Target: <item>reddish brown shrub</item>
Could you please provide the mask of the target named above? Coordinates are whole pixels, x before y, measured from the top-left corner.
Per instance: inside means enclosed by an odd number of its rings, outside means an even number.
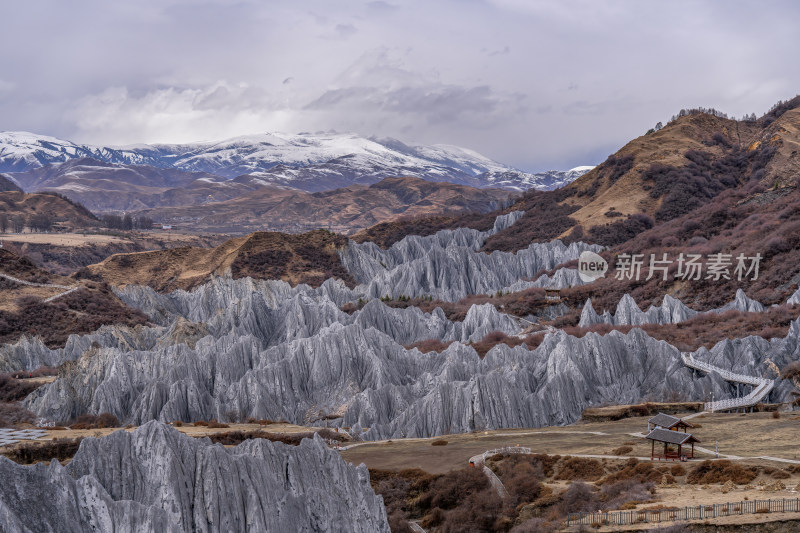
[[[540,482],[543,476],[541,467],[535,467],[531,462],[519,462],[515,468],[504,468],[501,477],[504,485],[508,493],[509,504],[516,505],[532,502],[542,495],[542,486]]]
[[[673,464],[670,469],[670,473],[674,476],[681,476],[686,475],[686,469],[682,466],[684,465],[677,464]]]
[[[2,402],[0,405],[0,427],[15,428],[22,424],[32,424],[35,420],[35,415],[18,403],[8,403]]]
[[[603,484],[600,497],[603,509],[614,509],[621,508],[634,502],[638,503],[652,499],[651,491],[654,485],[650,482],[644,482],[633,479],[625,479],[609,484]]]
[[[22,381],[16,379],[9,374],[0,374],[0,402],[15,402],[21,400],[41,385]]]
[[[423,353],[428,353],[434,351],[440,353],[449,347],[453,341],[443,342],[437,339],[428,339],[405,346],[406,349],[410,350],[416,348]]]
[[[659,481],[662,475],[659,471],[655,469],[652,463],[648,462],[640,462],[635,458],[630,458],[624,464],[615,466],[616,471],[603,478],[600,484],[612,484],[621,481],[632,480],[639,483],[655,482]]]
[[[51,303],[45,303],[38,298],[26,298],[20,301],[16,312],[0,311],[0,324],[4,325],[0,330],[0,343],[14,342],[23,335],[40,336],[48,347],[54,348],[63,345],[70,334],[89,333],[106,324],[117,324],[131,326],[148,323],[148,318],[141,311],[125,306],[113,293],[107,285],[94,283],[88,288],[82,288]]]
[[[595,459],[575,457],[570,457],[563,462],[554,479],[563,480],[576,480],[595,481],[601,478],[606,473],[601,462]]]
[[[502,531],[509,529],[513,524],[513,520],[503,514],[503,501],[494,490],[489,489],[476,493],[469,494],[461,505],[446,513],[439,530],[443,533],[465,533]]]
[[[778,480],[783,479],[787,479],[791,477],[790,473],[784,470],[777,470],[771,474],[771,477]]]
[[[724,483],[730,480],[736,484],[748,484],[757,476],[758,472],[754,467],[745,467],[739,464],[735,464],[728,460],[712,461],[706,460],[689,471],[686,481],[691,484],[705,484]]]
[[[112,413],[102,413],[98,415],[91,415],[89,414],[81,415],[72,421],[65,424],[72,429],[79,430],[96,429],[121,427],[120,421]]]
[[[48,462],[54,459],[61,461],[73,458],[78,449],[82,438],[77,438],[73,439],[67,438],[56,438],[51,441],[26,443],[16,446],[4,454],[9,459],[20,464],[31,464],[42,461]]]
[[[781,372],[781,379],[800,379],[800,361],[794,361],[786,366]]]
[[[511,347],[518,346],[526,342],[525,340],[515,337],[510,337],[500,331],[493,331],[484,336],[485,337],[478,342],[471,345],[482,359],[491,349],[500,344],[504,344]]]
[[[570,513],[585,512],[590,512],[598,510],[599,506],[597,499],[597,492],[584,482],[579,481],[571,484],[567,490],[563,495],[559,505],[559,509],[561,516],[565,516]]]
[[[448,443],[448,441],[443,439],[438,439],[431,442],[432,447],[433,446],[446,446]]]
[[[34,378],[50,376],[57,376],[59,372],[59,368],[47,366],[43,366],[34,370],[28,371],[18,371],[9,373],[11,376],[17,379]]]

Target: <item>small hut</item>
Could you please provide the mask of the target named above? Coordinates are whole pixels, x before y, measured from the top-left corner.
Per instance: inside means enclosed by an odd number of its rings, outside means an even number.
[[[646,437],[651,443],[651,460],[657,459],[686,461],[685,460],[694,457],[694,444],[701,442],[697,438],[690,434],[668,429],[656,428],[651,431]],[[659,442],[664,444],[663,454],[655,452],[655,442]],[[687,451],[684,447],[691,444],[691,449]]]
[[[693,428],[693,425],[679,418],[663,413],[659,413],[648,420],[648,431],[658,428],[676,431],[680,431],[682,429],[685,434],[687,428]]]
[[[559,303],[561,300],[560,293],[560,289],[545,289],[545,298],[547,302]]]

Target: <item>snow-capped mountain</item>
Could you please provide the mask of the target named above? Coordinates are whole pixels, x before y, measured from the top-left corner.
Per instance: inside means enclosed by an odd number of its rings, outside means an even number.
[[[581,166],[565,171],[553,170],[536,173],[527,173],[517,170],[491,171],[480,174],[476,178],[487,187],[492,187],[523,191],[533,188],[539,190],[552,190],[560,188],[570,183],[594,168],[593,166]]]
[[[270,133],[237,137],[223,141],[168,145],[164,144],[112,147],[85,145],[30,133],[0,132],[0,172],[18,173],[79,158],[91,158],[105,163],[131,165],[146,165],[159,168],[174,168],[186,171],[209,173],[229,179],[248,174],[263,183],[288,186],[307,191],[322,191],[357,183],[372,184],[386,177],[415,176],[428,180],[449,182],[478,187],[498,187],[522,191],[532,187],[547,189],[559,186],[580,175],[573,170],[562,173],[529,174],[492,160],[472,150],[450,145],[412,146],[390,138],[366,138],[354,134],[333,132],[292,134]]]

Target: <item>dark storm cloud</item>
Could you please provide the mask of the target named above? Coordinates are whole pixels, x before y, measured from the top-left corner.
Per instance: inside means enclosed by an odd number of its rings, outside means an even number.
[[[351,130],[365,135],[396,136],[407,142],[460,144],[528,170],[596,163],[635,136],[684,107],[712,106],[732,114],[761,113],[777,100],[800,92],[800,70],[792,68],[800,40],[795,26],[800,10],[794,2],[602,1],[471,0],[306,2],[239,0],[143,0],[136,2],[85,0],[80,3],[42,0],[11,3],[3,9],[7,24],[0,36],[0,130],[28,130],[87,142],[108,143],[163,142],[214,139],[261,131]]]

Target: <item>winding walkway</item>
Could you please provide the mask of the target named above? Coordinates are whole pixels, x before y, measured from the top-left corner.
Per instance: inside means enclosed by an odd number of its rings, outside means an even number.
[[[737,374],[705,362],[696,360],[691,353],[681,351],[681,357],[684,364],[689,367],[707,373],[715,373],[727,381],[751,385],[755,388],[745,397],[706,402],[703,409],[712,412],[750,407],[762,401],[773,389],[776,381],[765,378]]]
[[[3,278],[12,282],[28,286],[46,288],[64,289],[64,291],[56,295],[43,300],[44,303],[49,303],[55,300],[73,292],[79,289],[81,285],[73,286],[67,286],[56,284],[44,284],[26,281],[6,274],[0,273],[0,278]]]

